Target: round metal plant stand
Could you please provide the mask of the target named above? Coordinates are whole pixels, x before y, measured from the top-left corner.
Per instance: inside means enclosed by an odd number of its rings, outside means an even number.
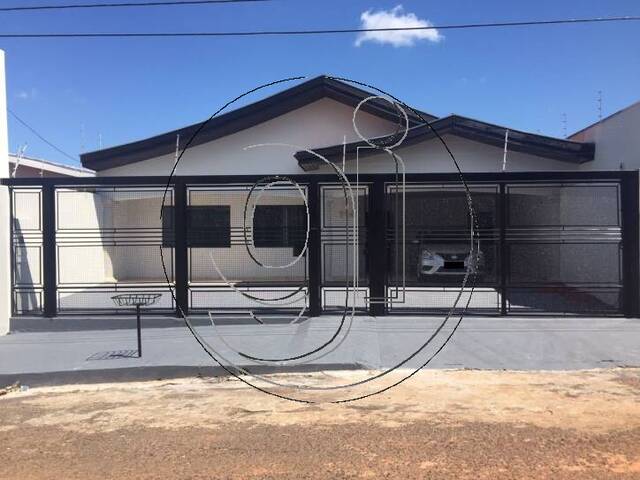
[[[132,293],[128,294],[121,294],[111,297],[115,304],[120,307],[136,307],[137,331],[137,337],[138,357],[142,357],[141,330],[141,307],[155,304],[162,295],[158,293]]]

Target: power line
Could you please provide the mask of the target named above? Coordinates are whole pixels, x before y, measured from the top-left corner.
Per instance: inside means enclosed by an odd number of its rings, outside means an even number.
[[[307,30],[257,31],[233,32],[124,32],[102,33],[32,33],[0,34],[0,38],[115,38],[148,37],[238,37],[261,36],[288,36],[332,34],[375,32],[410,31],[433,30],[452,30],[533,26],[594,23],[633,21],[640,21],[640,16],[619,16],[617,17],[607,17],[572,19],[562,19],[538,21],[500,22],[468,24],[455,24],[435,26],[413,27],[363,28],[337,29]]]
[[[228,3],[247,3],[266,2],[272,0],[185,0],[181,1],[168,1],[164,2],[160,1],[144,2],[124,2],[116,3],[94,4],[58,5],[15,6],[11,7],[0,7],[0,12],[22,12],[46,10],[80,9],[99,8],[115,8],[138,7],[178,6],[197,5],[223,4]]]
[[[9,108],[8,109],[9,114],[13,116],[16,120],[29,130],[41,140],[61,154],[73,161],[77,162],[78,160],[55,145],[48,140],[44,137],[30,125],[22,119]]]

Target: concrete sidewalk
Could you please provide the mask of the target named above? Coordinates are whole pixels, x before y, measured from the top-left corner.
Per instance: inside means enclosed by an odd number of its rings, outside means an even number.
[[[0,386],[18,380],[24,384],[35,385],[105,381],[121,381],[197,375],[214,375],[225,373],[203,350],[183,324],[173,327],[143,329],[143,358],[126,358],[136,350],[136,329],[15,333],[0,338]],[[640,320],[617,318],[491,318],[465,317],[460,327],[449,342],[427,367],[432,368],[456,368],[531,370],[570,370],[640,365]],[[390,368],[419,348],[442,321],[443,317],[393,317],[373,318],[364,316],[355,318],[350,334],[340,346],[325,356],[305,365],[289,368],[296,371],[340,368]],[[294,325],[226,325],[218,327],[200,326],[198,330],[220,354],[238,365],[250,366],[252,371],[274,371],[274,367],[255,365],[233,352],[228,345],[262,358],[278,358],[296,355],[313,349],[328,341],[340,324],[340,317],[323,316]],[[402,366],[409,369],[419,366],[443,344],[456,319],[452,318],[426,350]],[[124,358],[112,357],[113,352],[124,354]]]

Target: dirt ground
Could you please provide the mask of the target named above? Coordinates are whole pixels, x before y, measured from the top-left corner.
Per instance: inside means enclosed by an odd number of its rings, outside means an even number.
[[[264,395],[232,379],[187,379],[132,383],[39,388],[0,396],[0,478],[15,479],[303,479],[379,478],[420,479],[521,479],[525,478],[576,479],[640,478],[640,368],[565,372],[424,371],[407,382],[379,396],[345,405],[300,405]],[[312,373],[326,384],[348,380],[353,372]]]

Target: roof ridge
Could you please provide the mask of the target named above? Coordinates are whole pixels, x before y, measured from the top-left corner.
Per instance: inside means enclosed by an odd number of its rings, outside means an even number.
[[[192,139],[196,132],[200,134],[191,145],[196,146],[246,129],[288,113],[323,98],[330,98],[341,103],[354,106],[364,99],[375,94],[335,77],[327,75],[320,75],[251,103],[223,113],[200,122],[159,134],[143,139],[95,151],[82,153],[80,157],[83,166],[98,170],[116,167],[175,152],[176,134]],[[369,113],[387,119],[397,115],[392,109],[375,100],[362,108]],[[419,115],[411,115],[411,122],[416,123],[418,117],[426,116],[431,119],[436,117],[421,111]],[[267,88],[289,80],[287,79],[259,87],[247,93],[252,93],[262,88]],[[301,77],[291,77],[291,81]]]

